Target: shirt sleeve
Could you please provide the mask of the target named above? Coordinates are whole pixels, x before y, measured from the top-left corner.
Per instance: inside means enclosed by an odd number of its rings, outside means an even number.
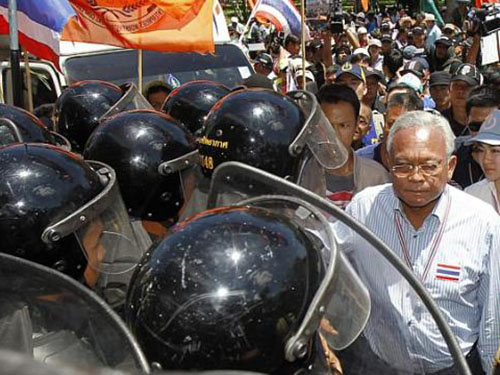
[[[478,347],[481,358],[483,369],[487,374],[491,374],[495,355],[500,341],[500,234],[500,225],[495,225],[492,232],[489,252],[485,258],[484,272],[480,280],[479,295],[480,308],[482,308],[479,335]]]

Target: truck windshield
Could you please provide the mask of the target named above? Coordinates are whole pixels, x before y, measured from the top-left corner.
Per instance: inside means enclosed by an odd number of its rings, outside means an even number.
[[[195,53],[165,53],[143,50],[143,80],[144,84],[154,80],[162,80],[174,86],[193,80],[208,80],[220,82],[230,88],[238,85],[253,72],[251,65],[243,53],[237,46],[229,44],[216,45],[215,54],[202,55]],[[69,84],[79,81],[93,79],[110,81],[119,85],[129,82],[137,82],[138,78],[137,67],[137,50],[117,50],[99,54],[72,57],[67,59],[64,65],[68,79]]]

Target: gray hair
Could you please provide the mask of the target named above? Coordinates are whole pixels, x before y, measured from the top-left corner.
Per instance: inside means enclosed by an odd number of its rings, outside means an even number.
[[[455,148],[455,135],[454,135],[447,119],[439,114],[426,111],[410,111],[398,118],[391,128],[387,138],[387,143],[386,145],[388,153],[390,153],[395,134],[400,130],[415,127],[431,128],[440,131],[444,137],[445,141],[448,158],[451,156]]]

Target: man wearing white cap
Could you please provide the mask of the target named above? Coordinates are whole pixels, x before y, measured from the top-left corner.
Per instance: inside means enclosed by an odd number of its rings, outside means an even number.
[[[427,49],[431,48],[436,40],[441,37],[442,32],[441,31],[435,20],[435,16],[432,14],[426,14],[425,23],[426,21],[427,28],[427,32],[426,47]]]
[[[471,185],[464,190],[466,192],[486,202],[493,206],[498,214],[500,214],[499,196],[500,190],[500,110],[494,110],[484,122],[476,136],[473,137],[466,143],[473,144],[474,155],[481,167],[486,178],[476,183]]]
[[[306,89],[314,94],[316,94],[318,90],[317,86],[315,83],[315,79],[314,75],[311,71],[307,69],[303,70],[304,69],[298,69],[295,74],[295,78],[297,86],[297,89],[302,90],[304,90],[303,81],[304,83],[303,77],[305,72]]]
[[[367,47],[369,42],[368,38],[368,34],[367,29],[363,26],[357,29],[358,38],[360,47],[366,48]]]
[[[231,16],[231,25],[236,32],[240,35],[244,33],[245,31],[245,26],[239,22],[239,21],[238,17],[233,16],[232,18]]]
[[[368,51],[370,55],[370,66],[374,69],[381,71],[382,71],[383,59],[383,57],[380,53],[382,46],[382,42],[378,39],[371,39],[368,46]]]

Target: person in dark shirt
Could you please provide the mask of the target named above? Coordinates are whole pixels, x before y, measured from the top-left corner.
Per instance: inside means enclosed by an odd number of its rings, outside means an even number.
[[[429,88],[430,94],[436,105],[436,110],[442,113],[450,108],[451,105],[450,92],[451,75],[447,72],[441,71],[431,73],[429,81]]]
[[[450,64],[451,58],[452,60],[454,56],[452,47],[453,43],[452,40],[445,36],[442,36],[435,41],[433,46],[431,46],[427,52],[426,56],[431,72],[440,71],[444,70],[446,66]]]
[[[381,102],[379,92],[380,84],[385,85],[385,81],[383,73],[370,67],[368,67],[363,70],[365,71],[366,85],[367,90],[365,94],[362,99],[362,102],[373,110],[376,110],[381,113],[385,113],[385,105]]]
[[[397,73],[404,63],[403,54],[398,50],[393,48],[388,54],[384,55],[383,66],[383,72],[386,78],[388,87],[391,83],[396,81],[398,77]]]
[[[466,99],[473,88],[482,84],[482,76],[476,67],[471,64],[464,63],[458,67],[457,71],[452,75],[450,88],[451,106],[448,110],[441,112],[444,117],[448,120],[456,137],[461,136],[468,135],[470,130],[466,127],[467,121],[467,115],[465,105]]]

